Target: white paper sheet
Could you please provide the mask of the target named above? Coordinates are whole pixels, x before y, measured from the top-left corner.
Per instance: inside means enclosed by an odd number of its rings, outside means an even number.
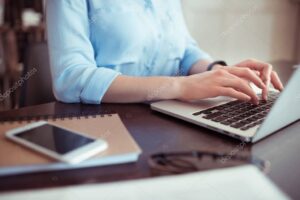
[[[284,194],[263,174],[256,168],[252,166],[245,166],[233,168],[194,173],[190,174],[140,180],[136,181],[131,181],[103,184],[96,184],[77,186],[65,187],[54,189],[48,189],[22,192],[8,193],[4,193],[0,194],[0,200],[118,200],[116,199],[132,200],[198,200],[202,199],[207,200],[233,200],[237,199],[248,200],[285,200],[290,198]]]

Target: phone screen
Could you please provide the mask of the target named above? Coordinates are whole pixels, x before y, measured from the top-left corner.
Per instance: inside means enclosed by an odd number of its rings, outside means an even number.
[[[25,140],[55,152],[59,154],[65,154],[71,151],[86,145],[87,144],[94,142],[94,139],[88,138],[82,135],[57,127],[49,125],[44,125],[19,133],[15,135],[16,137],[21,138]]]

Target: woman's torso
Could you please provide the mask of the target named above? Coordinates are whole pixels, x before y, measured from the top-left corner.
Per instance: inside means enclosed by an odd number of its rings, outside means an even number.
[[[108,0],[88,0],[89,14],[90,39],[94,49],[94,56],[98,67],[105,67],[117,70],[123,74],[135,76],[166,75],[176,75],[180,74],[180,61],[183,57],[186,46],[185,30],[186,31],[179,0]]]

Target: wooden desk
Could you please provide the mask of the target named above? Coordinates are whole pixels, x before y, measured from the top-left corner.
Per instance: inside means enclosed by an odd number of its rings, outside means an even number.
[[[109,111],[115,111],[119,113],[124,123],[143,150],[143,153],[137,163],[112,166],[90,168],[77,170],[50,172],[39,173],[27,175],[22,175],[0,178],[0,191],[23,189],[60,186],[65,185],[116,181],[132,179],[137,179],[151,176],[147,163],[147,159],[149,155],[156,152],[168,151],[200,150],[222,152],[232,152],[236,151],[241,154],[250,154],[270,161],[272,166],[268,175],[279,187],[294,199],[300,199],[300,170],[299,172],[300,160],[299,152],[300,150],[300,122],[297,122],[254,145],[248,144],[242,149],[238,146],[241,142],[197,126],[150,110],[149,105],[141,104],[105,104],[98,106],[75,104],[64,104],[55,102],[47,104],[10,111],[2,112],[0,116],[21,116],[29,114],[62,114],[71,112],[75,110],[83,112],[102,109]]]
[[[285,192],[294,199],[300,199],[300,191],[298,188],[300,184],[300,156],[298,156],[300,149],[300,122],[297,122],[255,144],[248,144],[242,148],[241,142],[189,123],[155,112],[150,110],[149,105],[141,104],[104,104],[99,106],[76,104],[65,104],[54,102],[52,103],[3,112],[0,113],[0,117],[18,116],[35,115],[40,115],[55,114],[64,115],[75,111],[80,112],[88,112],[98,110],[110,112],[113,111],[119,113],[125,125],[142,149],[143,153],[137,163],[100,167],[89,168],[77,170],[38,173],[0,178],[0,191],[63,186],[67,185],[116,181],[145,178],[151,176],[147,163],[147,158],[152,154],[157,152],[195,150],[236,153],[256,156],[271,162],[271,167],[268,176]],[[291,63],[283,62],[274,63],[275,68],[279,73],[285,84],[292,72]]]

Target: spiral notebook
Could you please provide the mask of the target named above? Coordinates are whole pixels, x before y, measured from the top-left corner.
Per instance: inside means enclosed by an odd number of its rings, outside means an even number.
[[[59,116],[49,116],[45,117],[39,116],[30,117],[22,120],[16,120],[16,118],[8,120],[0,119],[0,176],[46,171],[81,168],[88,167],[135,162],[141,153],[141,150],[126,128],[123,124],[118,114],[101,114],[96,114],[70,115],[65,117]],[[104,139],[108,142],[109,146],[107,150],[87,160],[75,165],[71,165],[56,161],[52,159],[13,142],[5,138],[5,132],[10,129],[20,127],[41,118],[59,126],[78,132],[84,133],[93,137]]]

